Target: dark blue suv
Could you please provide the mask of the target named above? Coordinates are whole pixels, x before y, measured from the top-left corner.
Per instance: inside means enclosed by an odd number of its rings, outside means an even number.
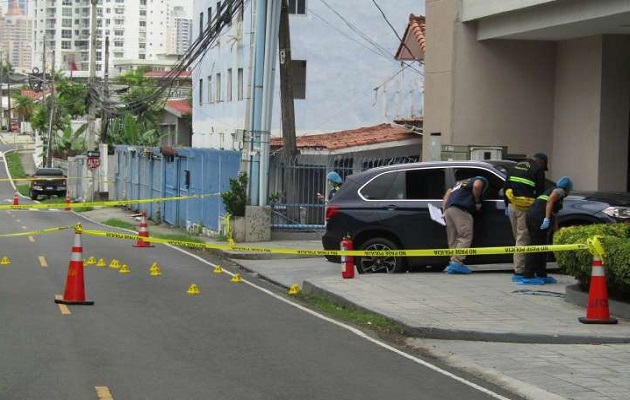
[[[429,204],[441,208],[444,192],[457,181],[474,176],[482,176],[488,179],[489,185],[480,214],[475,216],[473,247],[513,246],[514,242],[509,221],[506,217],[502,191],[507,169],[511,165],[510,161],[485,162],[471,161],[436,161],[394,165],[370,169],[347,177],[341,188],[326,207],[326,231],[321,240],[325,250],[338,250],[341,239],[348,233],[353,239],[355,250],[439,249],[448,248],[445,227],[430,219]],[[559,226],[630,221],[630,193],[574,192],[564,200],[564,207],[558,215]],[[443,268],[448,262],[448,257],[356,257],[357,272],[400,272],[416,266]],[[511,262],[511,255],[507,254],[467,256],[467,264]],[[329,261],[339,262],[339,257],[327,257]]]

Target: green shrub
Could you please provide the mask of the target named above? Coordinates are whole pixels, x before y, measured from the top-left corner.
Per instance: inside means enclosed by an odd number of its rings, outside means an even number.
[[[248,180],[246,172],[240,172],[237,179],[229,178],[230,190],[221,194],[222,199],[225,207],[226,212],[232,215],[241,217],[245,216],[245,208],[248,203],[247,192],[247,186]]]
[[[554,233],[553,244],[564,244],[587,243],[587,239],[599,235],[605,250],[605,262],[607,274],[607,281],[613,292],[621,294],[630,289],[630,224],[597,224],[565,227]],[[555,252],[556,261],[560,270],[566,274],[573,276],[580,282],[580,286],[584,289],[588,288],[590,281],[592,269],[592,254],[584,250],[579,251],[573,251]]]

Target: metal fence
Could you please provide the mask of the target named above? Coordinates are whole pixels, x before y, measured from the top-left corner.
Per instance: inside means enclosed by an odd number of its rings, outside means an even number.
[[[305,155],[287,156],[280,152],[271,155],[269,171],[269,194],[268,203],[272,208],[272,229],[285,229],[306,230],[323,229],[325,225],[325,202],[321,198],[326,198],[331,188],[326,180],[327,172],[336,171],[344,180],[346,176],[371,168],[384,165],[399,164],[419,161],[419,156],[390,156],[386,155],[366,157],[360,153],[352,153],[332,156],[326,155]]]

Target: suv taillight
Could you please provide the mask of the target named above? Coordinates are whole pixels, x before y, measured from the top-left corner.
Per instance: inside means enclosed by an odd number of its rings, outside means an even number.
[[[331,219],[337,214],[339,213],[340,209],[338,206],[332,205],[327,207],[326,208],[325,217],[327,221]]]

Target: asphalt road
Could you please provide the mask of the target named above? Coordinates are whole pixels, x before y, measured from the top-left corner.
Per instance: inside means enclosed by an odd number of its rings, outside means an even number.
[[[63,294],[75,232],[72,228],[50,233],[10,237],[2,235],[68,226],[81,221],[85,229],[105,229],[68,212],[0,209],[0,257],[7,256],[11,263],[0,267],[0,399],[145,399],[149,400],[235,399],[385,399],[490,399],[505,398],[464,378],[442,370],[418,358],[403,353],[357,330],[323,317],[293,303],[287,295],[249,277],[239,283],[231,282],[231,273],[213,274],[213,262],[163,245],[137,249],[129,241],[82,234],[83,258],[104,258],[108,265],[114,257],[132,270],[126,275],[113,268],[91,266],[84,268],[86,297],[96,303],[91,306],[69,306],[67,310],[54,302],[54,296]],[[11,204],[14,189],[5,181],[0,181],[0,204]],[[152,262],[158,262],[162,275],[157,277],[148,274]],[[201,293],[193,296],[186,293],[190,284],[197,284]],[[0,178],[6,177],[5,169],[0,167]],[[31,200],[20,199],[23,205]]]

